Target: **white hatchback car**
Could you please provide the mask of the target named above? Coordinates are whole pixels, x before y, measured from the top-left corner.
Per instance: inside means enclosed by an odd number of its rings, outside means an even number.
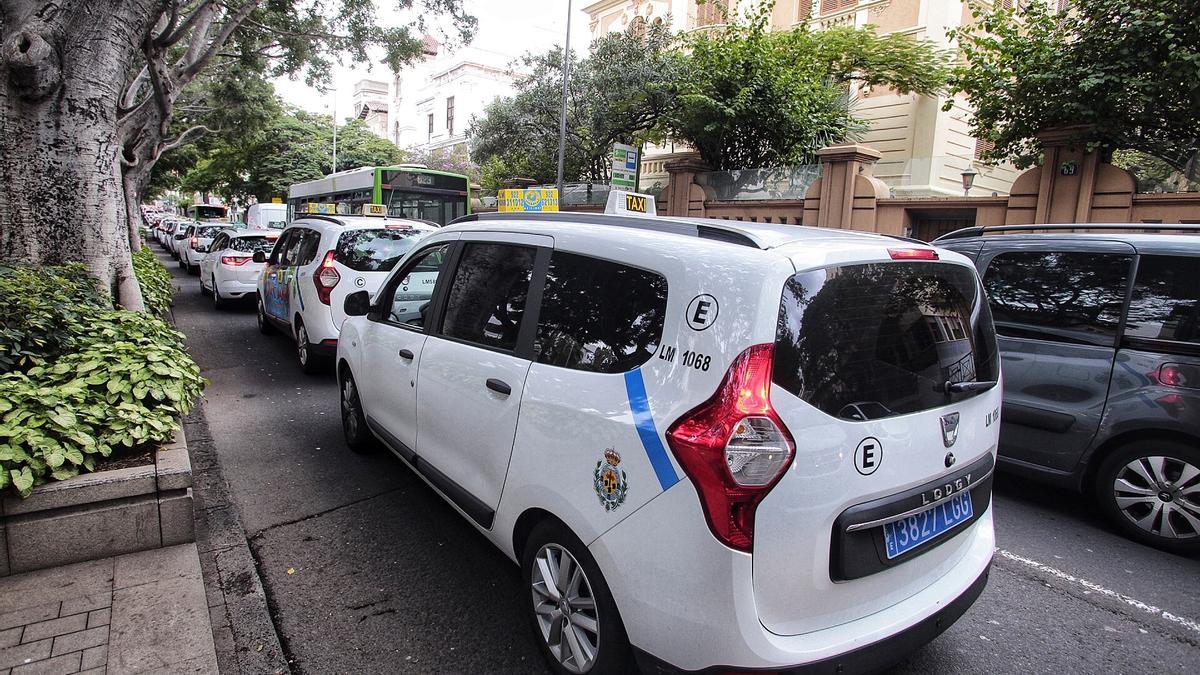
[[[378,438],[522,569],[529,620],[543,653],[556,673],[625,673],[635,661],[646,671],[816,668],[824,673],[880,669],[937,636],[965,612],[985,586],[994,546],[990,499],[1001,399],[996,341],[980,282],[969,259],[919,243],[848,231],[708,220],[556,213],[473,215],[426,238],[402,260],[377,293],[348,295],[337,358],[344,432],[351,449],[366,450]]]
[[[179,266],[190,274],[199,274],[201,261],[205,256],[216,234],[225,228],[221,225],[202,223],[196,223],[188,227],[185,231],[185,238],[179,245],[180,254],[179,259]]]
[[[212,295],[214,309],[222,309],[231,302],[256,294],[259,279],[265,264],[252,261],[255,252],[269,253],[280,236],[279,231],[226,229],[218,233],[207,248],[207,252],[200,262],[200,291],[202,295]]]
[[[259,330],[267,335],[277,328],[283,330],[296,341],[298,363],[306,373],[320,372],[327,358],[335,353],[340,328],[344,320],[343,301],[345,296],[358,290],[375,291],[401,257],[424,235],[438,229],[417,221],[381,217],[302,215],[283,229],[272,251],[253,253],[253,262],[265,263],[257,287],[257,310]]]

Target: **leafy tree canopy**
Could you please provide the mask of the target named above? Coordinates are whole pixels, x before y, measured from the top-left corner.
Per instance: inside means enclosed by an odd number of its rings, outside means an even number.
[[[1135,150],[1160,158],[1176,169],[1184,169],[1200,148],[1200,21],[1200,0],[1074,0],[1066,13],[1054,13],[1045,2],[1020,3],[1018,10],[992,10],[991,5],[972,1],[973,22],[949,33],[960,45],[964,62],[955,70],[951,88],[964,95],[975,110],[971,133],[995,143],[985,159],[1012,161],[1023,168],[1040,160],[1041,146],[1036,134],[1055,127],[1081,127],[1078,138],[1107,153],[1120,149]]]

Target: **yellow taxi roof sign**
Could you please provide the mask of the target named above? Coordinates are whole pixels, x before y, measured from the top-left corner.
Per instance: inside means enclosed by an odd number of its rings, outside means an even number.
[[[616,190],[610,190],[605,210],[605,214],[613,214],[652,217],[657,215],[656,203],[654,195]]]

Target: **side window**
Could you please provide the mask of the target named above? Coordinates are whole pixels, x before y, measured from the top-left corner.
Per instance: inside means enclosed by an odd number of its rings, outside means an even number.
[[[276,265],[282,264],[286,253],[293,240],[293,235],[296,230],[290,230],[283,233],[273,249],[269,257],[269,264]]]
[[[386,306],[386,320],[389,322],[423,328],[427,311],[438,279],[449,253],[450,244],[442,244],[421,252],[397,274]]]
[[[450,289],[442,327],[444,335],[496,349],[511,350],[515,348],[525,307],[536,249],[531,247],[506,244],[466,243]]]
[[[215,238],[210,248],[211,251],[220,251],[228,248],[229,241],[230,239],[228,235],[222,234]]]
[[[572,369],[606,373],[619,373],[637,368],[653,356],[661,340],[667,301],[667,283],[665,278],[655,273],[577,254],[556,251],[552,255],[541,305],[534,349],[538,362]]]
[[[301,253],[309,236],[309,231],[301,228],[298,228],[293,231],[286,248],[283,252],[281,264],[289,267],[298,265]]]
[[[1129,337],[1200,344],[1200,276],[1197,272],[1200,262],[1197,258],[1181,256],[1143,255],[1140,260],[1124,333]]]
[[[297,265],[303,266],[312,263],[318,254],[322,236],[320,232],[313,230],[303,230],[304,235],[301,243],[298,248]]]
[[[1131,256],[1122,254],[1074,252],[1013,252],[998,254],[989,264],[984,280],[998,334],[1010,337],[1022,337],[1073,343],[1110,344],[1117,328],[1123,303]]]

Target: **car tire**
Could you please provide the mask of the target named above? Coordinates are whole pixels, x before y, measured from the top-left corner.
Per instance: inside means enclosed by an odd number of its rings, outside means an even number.
[[[228,308],[228,301],[221,296],[214,276],[211,280],[212,288],[211,292],[213,303],[214,310],[222,310]]]
[[[196,265],[187,265],[187,272],[191,275],[198,276],[200,269],[198,264]]]
[[[1093,488],[1100,509],[1115,527],[1129,538],[1154,547],[1179,553],[1200,553],[1200,450],[1177,441],[1149,439],[1127,443],[1105,457],[1096,472]]]
[[[271,335],[274,331],[274,327],[271,323],[265,312],[265,307],[261,296],[256,294],[257,317],[257,324],[259,332],[264,335]]]
[[[367,426],[356,382],[348,367],[343,367],[339,379],[340,405],[344,437],[347,445],[351,451],[360,454],[368,454],[377,448],[377,441]]]
[[[177,263],[179,268],[186,271],[188,268],[186,260],[183,256],[177,256]]]
[[[323,372],[323,360],[315,353],[313,344],[309,342],[306,328],[301,320],[297,317],[295,332],[296,353],[301,370],[306,374],[317,374]]]
[[[535,638],[546,662],[552,671],[561,675],[584,673],[601,675],[636,672],[629,643],[614,600],[597,565],[584,544],[567,528],[557,521],[547,518],[535,526],[524,547],[521,564],[526,609]],[[566,579],[557,579],[563,569],[567,570]],[[570,557],[564,569],[562,555]]]
[[[200,284],[200,292],[201,296],[207,296],[211,295],[212,291],[205,287],[205,286],[201,277]],[[215,283],[214,281],[213,286],[215,290]]]

